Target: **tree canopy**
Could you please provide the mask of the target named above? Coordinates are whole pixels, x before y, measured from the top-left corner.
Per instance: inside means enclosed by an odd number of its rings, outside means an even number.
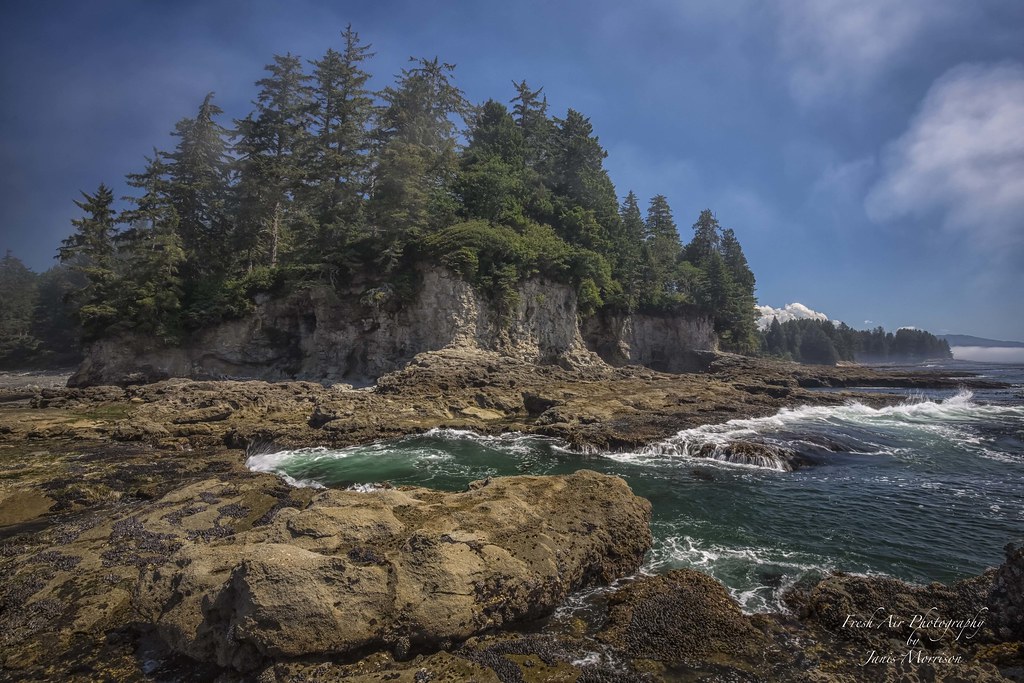
[[[70,300],[86,340],[127,331],[144,332],[168,341],[250,309],[254,294],[323,282],[341,287],[363,282],[369,291],[389,281],[397,292],[412,293],[418,263],[443,263],[492,296],[497,307],[508,309],[521,280],[538,274],[576,286],[583,315],[603,310],[668,312],[686,305],[710,314],[725,349],[756,352],[754,279],[733,230],[723,228],[709,209],[700,214],[685,245],[666,196],[659,194],[645,203],[632,192],[619,196],[604,165],[607,155],[589,117],[574,108],[554,117],[542,89],[518,80],[506,97],[471,105],[455,82],[455,66],[436,58],[413,58],[390,85],[376,92],[369,89],[372,49],[348,26],[337,48],[309,61],[293,54],[275,55],[257,82],[252,112],[228,124],[210,92],[194,113],[173,126],[174,148],[154,151],[142,170],[127,174],[128,208],[115,212],[112,192],[104,185],[77,203],[82,213],[60,251],[60,260],[82,280]]]
[[[886,332],[881,326],[870,330],[856,330],[841,322],[837,324],[827,320],[801,319],[781,323],[774,317],[771,323],[761,334],[761,348],[765,354],[813,364],[834,364],[838,361],[881,362],[916,362],[932,359],[950,359],[952,355],[948,343],[926,331],[907,328],[901,328],[894,333]]]

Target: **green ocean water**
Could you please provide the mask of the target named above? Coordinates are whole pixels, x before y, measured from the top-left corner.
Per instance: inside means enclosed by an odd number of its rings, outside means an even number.
[[[686,430],[665,441],[631,453],[576,453],[555,440],[519,434],[483,436],[470,432],[440,430],[371,445],[341,449],[318,448],[253,454],[247,462],[252,469],[279,473],[296,485],[332,486],[372,491],[374,483],[411,484],[462,491],[470,481],[502,475],[567,473],[586,468],[624,477],[636,493],[652,501],[654,543],[642,571],[657,572],[676,567],[698,567],[722,581],[748,612],[782,610],[781,593],[795,582],[833,570],[890,575],[915,582],[948,581],[968,576],[1000,562],[1005,543],[1024,540],[1024,406],[1012,392],[991,403],[963,391],[957,395],[909,397],[902,405],[877,410],[855,403],[840,407],[808,407],[782,411],[775,416]],[[734,439],[756,440],[792,447],[816,464],[794,472],[746,465],[689,456],[703,444],[725,442]]]

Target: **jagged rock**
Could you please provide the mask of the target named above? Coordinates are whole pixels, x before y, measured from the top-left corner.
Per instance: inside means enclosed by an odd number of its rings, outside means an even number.
[[[1024,546],[1017,547],[1009,543],[1005,548],[1006,559],[996,572],[986,604],[989,610],[990,625],[997,638],[1006,641],[1024,641]]]
[[[740,440],[734,440],[723,443],[717,443],[709,442],[701,445],[694,455],[739,464],[751,465],[765,468],[791,472],[796,470],[807,463],[806,459],[793,449],[773,444]]]
[[[888,648],[892,642],[905,644],[918,626],[913,620],[914,616],[964,620],[977,618],[985,625],[988,621],[986,601],[992,582],[992,573],[948,585],[936,583],[925,586],[914,586],[893,578],[860,576],[838,573],[822,580],[810,591],[803,613],[806,619],[827,629],[840,639],[883,650]],[[951,646],[975,643],[984,638],[985,628],[967,628],[958,642],[955,637],[957,632],[927,629],[927,634],[936,638],[932,642]]]
[[[1019,644],[1015,643],[1007,649],[995,643],[991,608],[986,603],[994,582],[995,570],[989,570],[982,575],[947,585],[936,583],[925,586],[917,586],[887,577],[857,576],[839,573],[825,578],[808,591],[792,596],[791,604],[801,617],[801,635],[811,646],[800,655],[810,680],[854,682],[868,679],[882,683],[995,683],[1007,680],[994,664],[1020,664]]]
[[[633,659],[650,659],[670,665],[693,665],[703,662],[714,662],[733,666],[742,670],[751,670],[754,664],[761,661],[769,641],[758,631],[721,584],[710,576],[693,570],[681,569],[657,577],[644,577],[611,595],[608,624],[598,636],[601,641],[615,647]]]
[[[566,477],[515,477],[494,479],[461,493],[442,493],[423,489],[387,490],[365,493],[327,491],[318,495],[306,510],[282,509],[270,524],[220,541],[187,546],[172,556],[170,564],[144,577],[135,604],[171,649],[194,658],[249,672],[267,660],[313,655],[339,655],[373,648],[425,650],[519,621],[538,618],[552,611],[571,591],[594,582],[606,582],[635,570],[650,544],[649,503],[633,495],[621,479],[582,470]]]
[[[563,403],[560,400],[544,396],[531,392],[523,392],[522,397],[523,405],[530,417],[538,417],[550,409]]]

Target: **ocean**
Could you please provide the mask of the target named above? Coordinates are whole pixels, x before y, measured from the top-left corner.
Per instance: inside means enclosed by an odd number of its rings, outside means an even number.
[[[278,473],[297,485],[330,486],[369,490],[381,482],[461,491],[470,481],[500,475],[567,473],[586,468],[624,477],[636,493],[652,501],[654,544],[641,571],[655,573],[678,567],[698,568],[722,581],[746,612],[784,611],[783,593],[792,586],[835,570],[872,575],[887,575],[917,583],[948,582],[974,575],[1001,562],[1005,543],[1024,541],[1024,366],[952,361],[928,365],[927,369],[967,370],[1012,385],[1004,390],[909,392],[898,406],[875,409],[856,402],[837,407],[796,407],[765,418],[739,420],[685,431],[636,452],[577,453],[558,440],[521,434],[486,436],[464,431],[438,430],[370,445],[340,449],[314,448],[251,455],[249,468]],[[688,456],[712,444],[738,439],[793,448],[813,464],[790,473],[769,458],[755,465]]]

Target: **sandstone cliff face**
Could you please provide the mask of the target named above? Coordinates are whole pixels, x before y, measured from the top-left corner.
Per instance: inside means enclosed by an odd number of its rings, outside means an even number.
[[[589,348],[599,354],[601,358],[613,366],[640,365],[659,371],[673,373],[703,371],[714,357],[707,352],[716,352],[718,342],[711,319],[694,311],[684,311],[674,314],[601,314],[584,321],[582,332]]]
[[[424,269],[420,288],[414,300],[398,307],[387,288],[341,292],[325,286],[303,290],[286,297],[258,299],[256,309],[243,319],[228,321],[194,336],[182,347],[166,348],[149,339],[128,336],[94,343],[77,373],[68,381],[70,386],[141,383],[174,377],[198,378],[309,379],[365,384],[408,363],[417,353],[447,348],[464,348],[494,351],[533,363],[573,365],[600,363],[597,355],[615,365],[634,363],[672,372],[699,370],[689,351],[714,349],[717,343],[709,322],[698,316],[656,318],[648,316],[596,320],[583,325],[588,341],[584,342],[573,287],[540,279],[527,280],[520,288],[518,307],[503,320],[471,284],[444,269]]]

